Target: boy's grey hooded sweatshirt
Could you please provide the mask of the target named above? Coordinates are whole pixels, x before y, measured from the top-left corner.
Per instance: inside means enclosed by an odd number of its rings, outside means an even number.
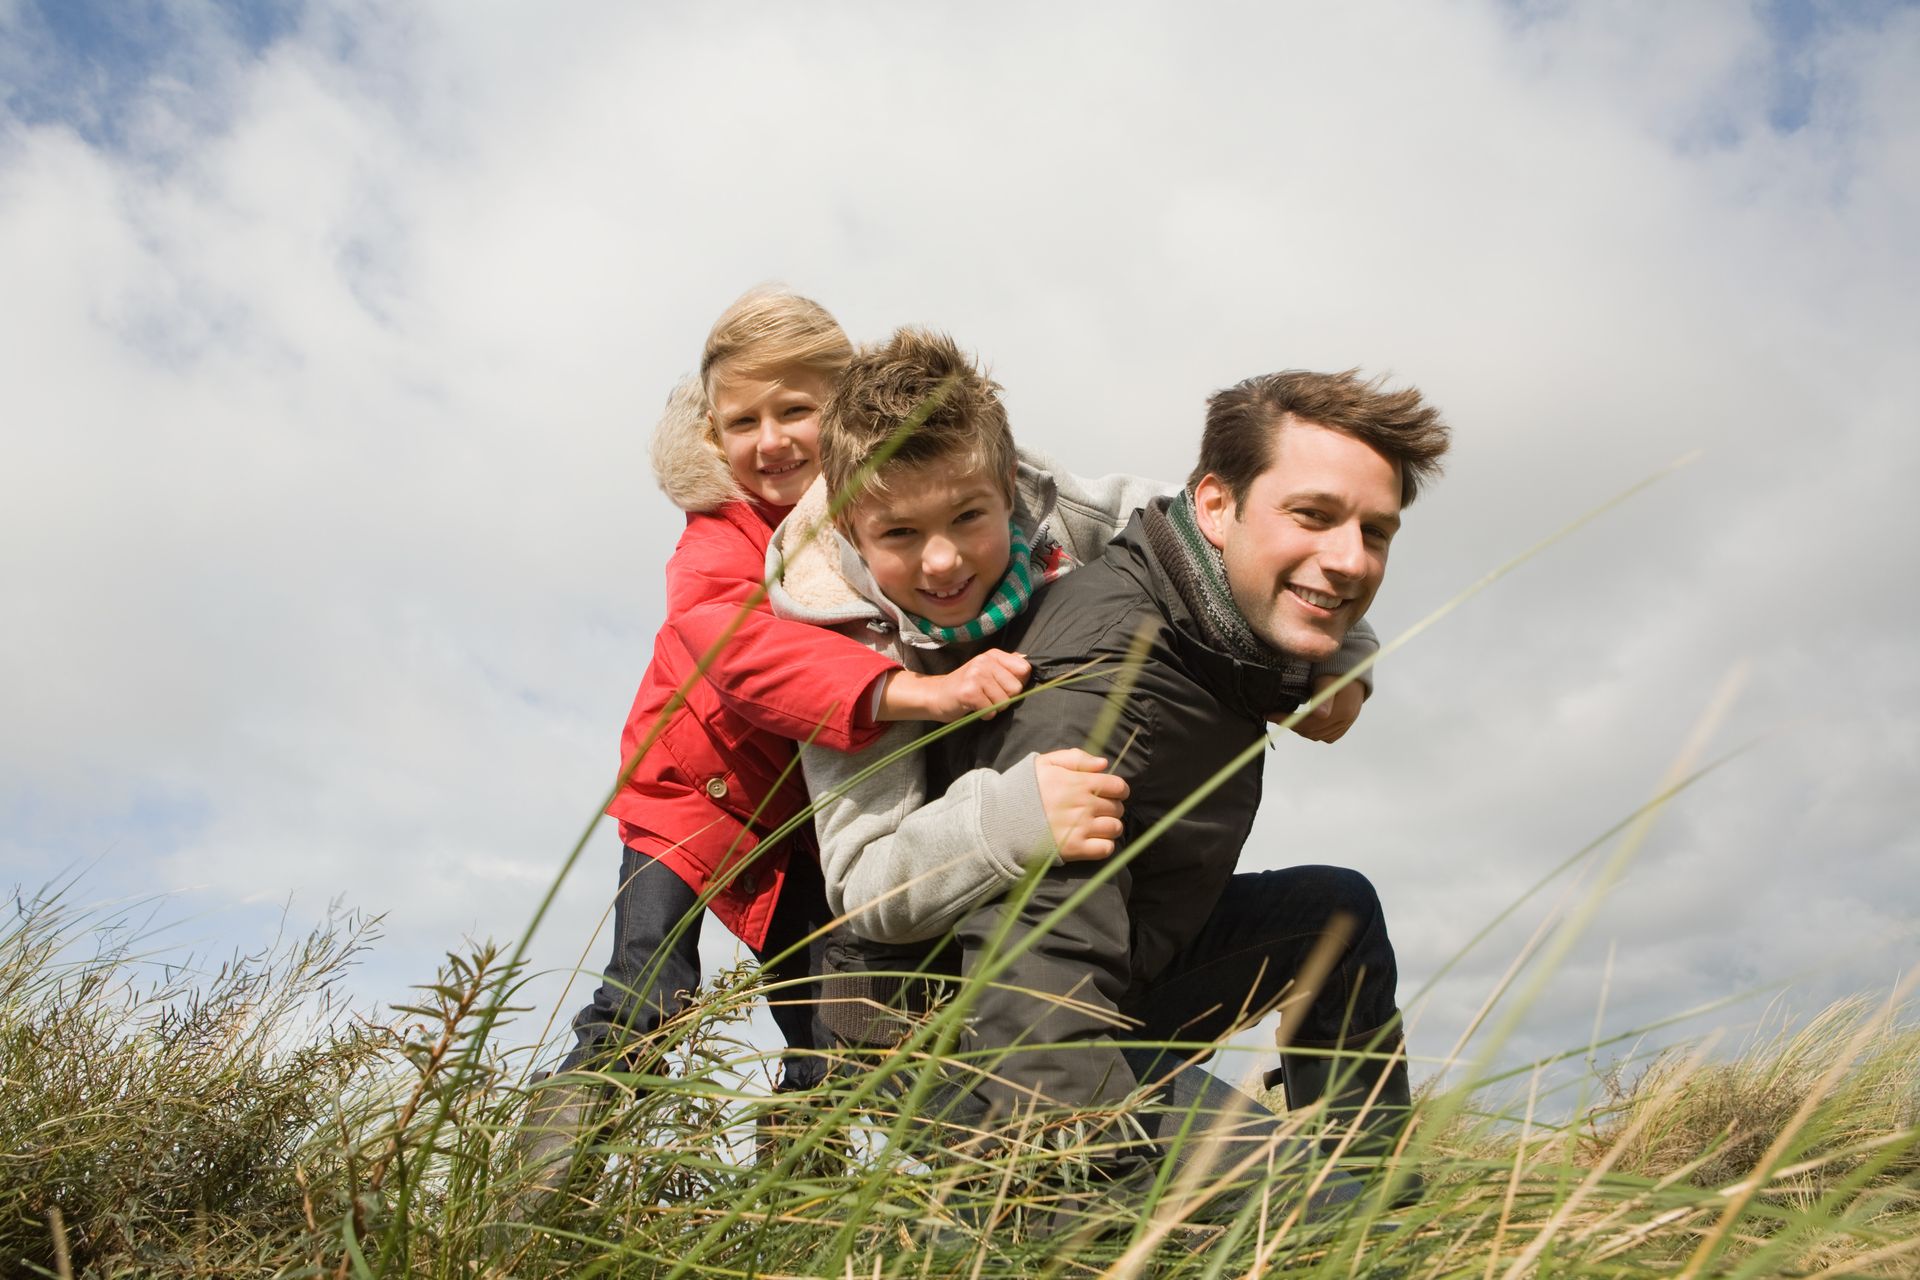
[[[1060,861],[1038,791],[1034,753],[1004,770],[974,769],[955,780],[943,796],[928,799],[924,762],[913,752],[884,765],[879,764],[939,726],[918,721],[894,723],[865,751],[849,754],[803,742],[799,756],[813,805],[828,906],[864,937],[890,944],[937,938],[973,907],[1006,891],[1035,859]],[[828,521],[825,482],[817,480],[772,536],[767,565],[771,604],[777,615],[840,629],[916,671],[949,668],[935,656],[944,648],[882,594],[857,550]],[[1049,535],[1078,566],[1096,560],[1138,507],[1179,487],[1125,474],[1089,480],[1058,472],[1045,456],[1023,449],[1018,452],[1013,517],[1032,547]],[[1377,638],[1364,621],[1352,630],[1338,655],[1316,667],[1316,675],[1343,673],[1378,650]]]

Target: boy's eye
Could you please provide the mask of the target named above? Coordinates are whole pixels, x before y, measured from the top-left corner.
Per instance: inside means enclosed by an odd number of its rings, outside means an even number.
[[[958,523],[963,523],[970,522],[984,515],[984,511],[977,509],[970,509],[960,514],[955,521]]]
[[[880,535],[883,539],[896,540],[914,536],[915,530],[909,527],[895,527],[886,530]]]

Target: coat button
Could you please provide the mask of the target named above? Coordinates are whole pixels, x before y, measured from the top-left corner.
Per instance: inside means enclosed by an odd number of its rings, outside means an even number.
[[[716,776],[709,779],[704,786],[708,795],[716,800],[725,798],[728,793],[728,787],[724,777]]]

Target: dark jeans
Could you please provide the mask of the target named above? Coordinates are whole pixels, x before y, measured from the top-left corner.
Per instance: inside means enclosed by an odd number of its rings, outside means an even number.
[[[666,941],[680,921],[694,913],[699,896],[671,870],[649,855],[628,847],[623,850],[620,880],[614,903],[613,945],[604,980],[573,1022],[577,1042],[559,1070],[610,1064],[634,1065],[640,1042],[688,1004],[688,995],[702,980],[698,943],[700,920],[691,919],[670,946]],[[785,881],[764,946],[753,951],[771,982],[803,979],[820,972],[823,940],[797,945],[830,919],[818,865],[809,853],[796,849],[789,859]],[[823,1062],[812,1052],[829,1043],[816,1020],[816,983],[780,990],[770,1001],[770,1010],[790,1049],[782,1061],[781,1089],[812,1087],[824,1074]]]
[[[1034,1102],[1086,1109],[1120,1100],[1138,1083],[1142,1055],[1117,1048],[1116,1040],[1215,1041],[1284,1001],[1323,935],[1345,940],[1331,954],[1331,968],[1312,1001],[1294,1000],[1282,1006],[1290,1044],[1307,1048],[1358,1044],[1396,1018],[1396,966],[1377,895],[1363,874],[1336,867],[1310,866],[1235,875],[1196,937],[1168,961],[1141,960],[1132,944],[1132,920],[1153,918],[1154,903],[1128,899],[1130,880],[1125,870],[1100,886],[977,993],[966,1048],[986,1056],[976,1093],[990,1115],[1018,1112]],[[1038,922],[1087,882],[1100,864],[1079,862],[1043,875],[1032,897],[1017,909],[1005,898],[975,909],[956,928],[963,974],[975,977],[988,962],[991,941],[1013,913],[1008,944],[1033,936]],[[1168,1066],[1187,1056],[1170,1052]]]

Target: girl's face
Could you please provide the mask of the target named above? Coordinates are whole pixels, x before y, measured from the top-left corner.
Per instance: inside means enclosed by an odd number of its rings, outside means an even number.
[[[789,368],[766,380],[729,375],[719,370],[713,376],[711,420],[734,478],[751,495],[774,506],[793,506],[819,473],[818,454],[819,412],[831,389],[826,379],[806,369]]]

